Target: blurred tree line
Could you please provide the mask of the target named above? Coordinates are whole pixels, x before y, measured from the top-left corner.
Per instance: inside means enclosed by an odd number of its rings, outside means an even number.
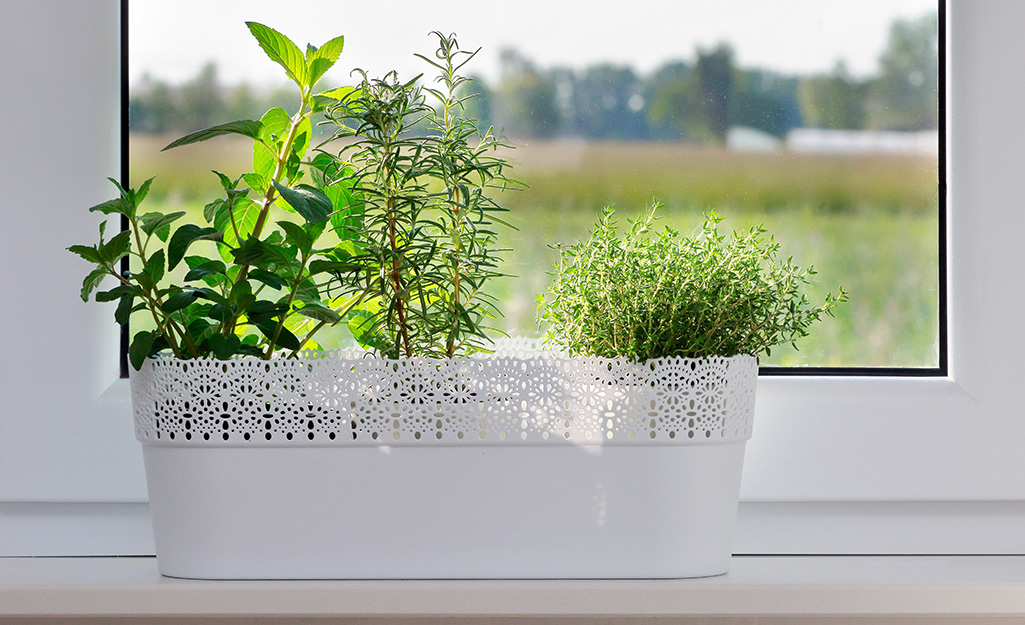
[[[829,74],[789,76],[767,70],[738,68],[730,46],[723,44],[709,50],[698,49],[694,62],[668,61],[650,75],[641,76],[628,66],[598,63],[582,70],[560,67],[542,69],[512,49],[501,52],[499,81],[492,86],[479,79],[471,85],[476,97],[469,101],[474,117],[512,137],[577,137],[606,140],[681,140],[700,143],[723,143],[729,128],[742,125],[781,138],[794,127],[910,131],[938,128],[937,51],[937,17],[934,13],[915,20],[893,22],[877,76],[860,79],[852,77],[841,62]],[[151,133],[187,132],[233,119],[255,119],[270,106],[295,107],[288,90],[258,91],[245,84],[229,87],[219,84],[216,67],[210,63],[193,79],[177,87],[148,77],[142,80],[130,97],[129,118],[133,132]]]

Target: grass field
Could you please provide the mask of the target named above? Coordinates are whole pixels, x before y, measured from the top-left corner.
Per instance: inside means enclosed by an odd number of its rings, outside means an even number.
[[[623,221],[642,212],[655,198],[665,203],[664,222],[688,234],[700,224],[702,214],[712,208],[726,218],[723,227],[736,230],[763,223],[798,264],[813,265],[820,272],[810,290],[816,299],[843,283],[852,300],[799,344],[800,352],[787,347],[775,350],[765,364],[836,366],[936,366],[938,358],[938,246],[936,159],[915,157],[861,157],[743,154],[676,144],[556,142],[528,142],[505,155],[516,163],[514,176],[528,184],[528,189],[503,194],[502,203],[511,209],[508,219],[518,229],[505,236],[506,272],[517,276],[496,281],[493,292],[503,300],[505,317],[495,325],[513,335],[534,335],[535,294],[545,289],[556,253],[549,246],[582,239],[602,206],[613,205]],[[157,173],[150,210],[184,206],[196,211],[218,194],[219,184],[209,170],[216,169],[234,177],[247,170],[249,155],[247,144],[226,138],[159,154],[159,149],[173,138],[134,137],[131,143],[133,184]]]

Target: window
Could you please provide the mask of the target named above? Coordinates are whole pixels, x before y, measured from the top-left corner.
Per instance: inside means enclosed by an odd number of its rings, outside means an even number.
[[[941,318],[940,213],[945,199],[939,189],[938,1],[926,0],[821,3],[796,0],[768,5],[754,0],[674,4],[645,0],[608,21],[609,5],[525,0],[512,15],[463,0],[446,0],[444,17],[417,17],[417,4],[390,19],[384,32],[359,27],[380,15],[372,5],[344,9],[324,1],[307,1],[288,16],[269,3],[248,2],[245,19],[261,20],[303,43],[346,34],[346,50],[321,87],[352,83],[348,70],[357,66],[379,74],[395,67],[407,78],[432,70],[412,53],[430,54],[434,42],[427,28],[454,30],[465,49],[482,49],[465,71],[476,76],[472,113],[506,137],[515,174],[530,187],[501,197],[515,231],[501,232],[499,243],[507,246],[506,271],[518,277],[492,282],[505,316],[495,324],[512,335],[535,334],[535,294],[545,290],[556,254],[549,246],[583,238],[602,206],[614,205],[622,221],[641,213],[654,198],[664,202],[663,223],[691,232],[711,207],[727,218],[725,227],[743,229],[763,222],[791,255],[821,271],[811,288],[816,299],[843,283],[853,295],[835,319],[819,325],[797,350],[780,345],[763,365],[871,368],[872,373],[942,373],[946,365]],[[220,189],[212,167],[234,176],[247,170],[251,149],[245,138],[225,138],[168,152],[159,150],[178,135],[233,119],[256,118],[271,105],[295,108],[282,70],[264,58],[234,6],[131,0],[129,7],[130,154],[133,184],[161,173],[149,197],[173,210],[199,211]],[[183,49],[175,34],[188,27],[198,42]],[[311,13],[328,18],[311,24]]]
[[[1025,456],[1019,451],[1024,437],[1016,356],[1025,346],[1020,318],[1025,296],[1018,286],[1025,261],[1017,170],[1025,125],[1019,113],[1025,70],[1016,63],[1025,4],[956,0],[950,4],[950,176],[949,229],[951,342],[949,375],[935,378],[767,377],[760,381],[755,435],[748,447],[743,492],[744,501],[775,506],[814,532],[819,521],[859,506],[878,521],[877,505],[900,515],[905,502],[923,502],[926,512],[914,519],[917,538],[935,552],[1021,547],[1013,530],[999,536],[990,530],[1001,514],[1020,514],[1019,507],[993,509],[994,502],[1025,502]],[[0,23],[0,51],[20,62],[0,67],[0,119],[18,120],[5,126],[4,171],[11,181],[4,202],[8,238],[0,250],[0,264],[8,269],[3,316],[5,347],[0,357],[0,543],[10,552],[14,522],[25,523],[24,502],[97,502],[76,507],[83,519],[101,507],[145,498],[138,448],[132,437],[126,387],[113,364],[114,329],[108,313],[77,299],[83,267],[62,248],[94,235],[96,220],[82,209],[110,195],[104,176],[117,174],[118,6],[114,0],[85,4],[64,0],[17,0],[4,7],[13,17]],[[114,552],[124,547],[124,534],[113,528],[47,534],[47,521],[33,525],[49,549],[71,550],[87,539]],[[871,532],[849,531],[839,541],[827,535],[803,537],[811,550],[845,552],[860,541],[872,542]],[[960,520],[956,549],[949,533],[937,532],[929,502],[951,502]],[[831,506],[823,516],[802,516],[806,506]],[[70,507],[60,507],[59,517],[75,516]]]

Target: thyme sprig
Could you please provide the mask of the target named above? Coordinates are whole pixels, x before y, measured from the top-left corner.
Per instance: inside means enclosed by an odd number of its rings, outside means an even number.
[[[726,235],[719,233],[718,224],[723,220],[713,212],[707,215],[698,235],[687,238],[671,228],[655,229],[657,202],[642,218],[632,222],[620,235],[612,209],[605,209],[587,240],[560,249],[553,282],[547,292],[539,297],[539,319],[550,324],[546,340],[565,349],[569,354],[629,358],[636,361],[669,356],[695,357],[770,354],[772,346],[795,342],[809,333],[810,326],[848,298],[842,286],[835,295],[828,293],[822,305],[812,305],[803,289],[815,272],[814,267],[801,268],[790,258],[780,258],[780,245],[760,226]]]

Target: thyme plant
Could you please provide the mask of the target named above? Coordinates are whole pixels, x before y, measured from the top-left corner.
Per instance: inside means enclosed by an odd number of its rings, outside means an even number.
[[[469,96],[458,95],[469,80],[458,72],[477,53],[460,50],[455,35],[434,34],[440,40],[433,59],[417,54],[438,72],[434,87],[418,85],[419,77],[403,82],[394,71],[377,80],[359,70],[360,85],[326,114],[337,127],[334,137],[348,141],[337,156],[336,171],[351,171],[347,177],[363,205],[362,253],[351,259],[365,268],[357,277],[358,291],[368,294],[348,325],[359,342],[390,357],[411,356],[445,357],[488,349],[487,320],[498,315],[494,299],[483,290],[489,280],[502,275],[497,269],[500,250],[495,248],[495,225],[507,225],[496,216],[504,210],[494,199],[494,193],[514,183],[506,175],[507,163],[496,153],[502,146],[491,129],[482,130],[465,115],[464,106]]]
[[[334,285],[355,267],[350,262],[353,221],[359,220],[359,208],[342,181],[328,180],[323,170],[330,168],[331,159],[303,161],[311,143],[311,116],[344,96],[345,89],[317,93],[315,87],[342,52],[344,37],[336,37],[318,48],[309,44],[304,52],[282,34],[262,24],[248,22],[248,28],[268,57],[283,68],[298,90],[298,109],[293,113],[274,107],[259,120],[238,120],[191,133],[164,148],[170,149],[234,133],[253,139],[253,170],[234,178],[215,172],[225,194],[204,207],[205,225],[189,223],[172,228],[186,213],[143,212],[142,206],[154,179],[147,180],[136,189],[118,187],[119,197],[90,208],[107,215],[121,215],[129,228],[105,241],[106,221],[100,227],[99,244],[70,246],[69,250],[94,265],[84,282],[80,296],[87,301],[94,290],[96,301],[118,301],[114,320],[124,325],[134,311],[144,311],[152,318],[154,329],[137,331],[130,342],[129,357],[136,370],[147,357],[168,349],[178,358],[214,357],[224,359],[240,354],[269,358],[279,348],[293,351],[316,344],[311,341],[320,327],[342,321],[361,298]],[[189,270],[180,281],[171,281],[168,275],[184,261]],[[120,265],[124,257],[131,257],[134,270],[122,273]],[[117,282],[113,288],[96,291],[107,276]],[[314,185],[301,182],[308,172]]]
[[[611,209],[605,209],[586,241],[560,248],[552,286],[539,299],[539,318],[550,323],[546,341],[563,347],[569,354],[627,358],[636,361],[672,356],[695,357],[769,354],[772,347],[807,335],[811,325],[848,298],[842,286],[836,296],[828,293],[822,305],[813,306],[802,289],[815,269],[796,266],[791,258],[779,258],[779,246],[760,226],[728,236],[718,233],[720,218],[713,212],[706,216],[699,235],[685,238],[669,227],[656,232],[654,225],[657,203],[641,219],[632,222],[621,235]]]

